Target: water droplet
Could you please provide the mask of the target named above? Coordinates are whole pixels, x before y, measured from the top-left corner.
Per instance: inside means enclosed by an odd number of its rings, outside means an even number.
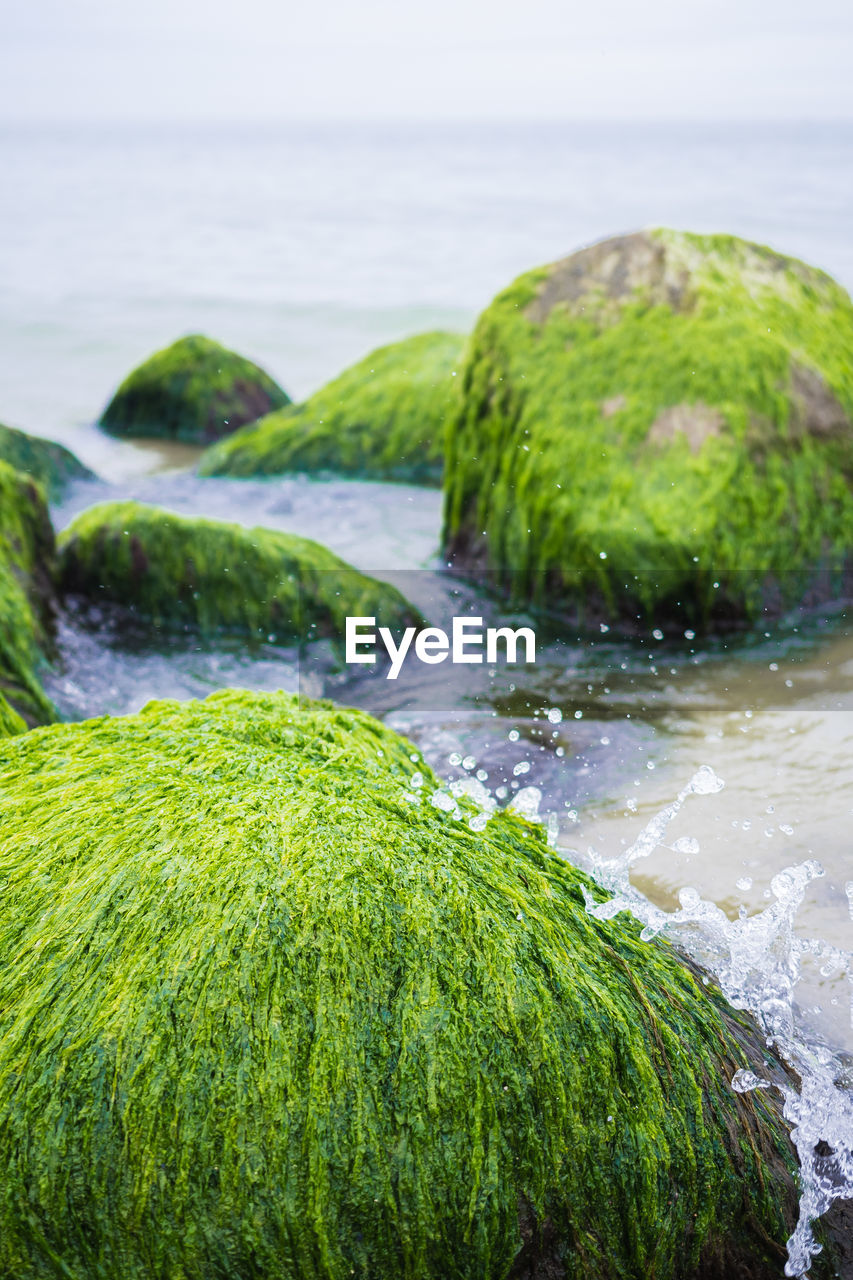
[[[552,707],[548,710],[547,715],[548,721],[553,724],[560,724],[563,718],[562,711],[556,707]]]
[[[431,795],[430,800],[433,806],[442,811],[447,812],[454,810],[456,807],[456,803],[453,797],[442,791],[436,791]]]
[[[737,1070],[732,1078],[731,1085],[734,1091],[743,1094],[758,1089],[765,1089],[771,1087],[770,1082],[760,1078],[751,1071],[746,1069]]]
[[[718,793],[724,788],[725,784],[723,780],[718,777],[710,766],[704,765],[693,775],[688,789],[695,795],[709,795]]]
[[[520,789],[509,805],[509,810],[525,818],[529,821],[540,822],[539,810],[542,794],[540,790],[533,785]]]

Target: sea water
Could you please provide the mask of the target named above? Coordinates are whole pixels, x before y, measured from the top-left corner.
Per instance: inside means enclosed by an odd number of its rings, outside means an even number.
[[[737,233],[813,262],[853,287],[853,124],[640,124],[624,123],[350,124],[303,125],[0,125],[0,361],[2,365],[0,421],[65,439],[97,470],[133,469],[146,463],[130,446],[107,450],[89,429],[120,379],[147,354],[187,332],[203,331],[263,363],[295,399],[305,395],[377,344],[434,327],[468,330],[479,310],[518,273],[598,238],[652,224]]]

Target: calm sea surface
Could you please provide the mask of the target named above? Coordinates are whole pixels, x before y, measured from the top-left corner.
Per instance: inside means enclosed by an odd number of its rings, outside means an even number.
[[[438,325],[465,330],[493,294],[520,272],[603,236],[651,224],[736,232],[814,262],[853,287],[853,126],[510,125],[362,126],[352,124],[278,127],[21,127],[0,129],[0,421],[62,437],[103,468],[120,466],[84,428],[94,420],[119,379],[152,350],[187,332],[203,331],[260,361],[299,399],[377,343]]]

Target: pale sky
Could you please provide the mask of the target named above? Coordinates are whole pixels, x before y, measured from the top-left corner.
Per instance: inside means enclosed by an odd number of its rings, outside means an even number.
[[[224,0],[24,0],[2,0],[2,42],[0,46],[0,120],[177,120],[375,118],[846,119],[853,119],[853,3],[849,0],[481,0],[253,0],[225,4]]]

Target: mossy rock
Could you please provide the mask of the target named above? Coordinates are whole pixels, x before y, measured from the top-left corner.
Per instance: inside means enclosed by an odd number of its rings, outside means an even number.
[[[0,739],[13,736],[25,732],[27,727],[25,722],[21,716],[13,710],[2,693],[0,693]]]
[[[461,407],[448,436],[444,545],[448,557],[466,574],[488,573],[519,599],[532,600],[587,622],[620,620],[634,626],[740,622],[849,592],[853,525],[853,307],[846,292],[824,273],[736,237],[656,230],[609,240],[521,277],[495,299],[478,320],[463,372]]]
[[[202,458],[199,470],[204,475],[256,476],[292,472],[329,472],[356,477],[431,485],[440,485],[443,465],[445,427],[457,397],[455,370],[461,357],[463,340],[459,335],[433,331],[384,346],[349,368],[303,403],[272,414],[212,448]]]
[[[60,581],[64,593],[97,604],[119,605],[140,619],[167,630],[193,630],[209,636],[224,632],[253,639],[305,640],[324,636],[343,639],[346,616],[372,615],[394,630],[419,621],[419,615],[393,587],[362,574],[323,546],[296,535],[169,513],[159,508],[129,501],[102,503],[82,512],[59,537]]]
[[[68,1280],[232,1277],[305,1280],[502,1280],[510,1275],[571,1280],[689,1280],[693,1275],[779,1277],[796,1207],[794,1154],[770,1093],[737,1094],[728,1083],[737,1067],[780,1071],[756,1030],[664,943],[644,943],[631,919],[598,920],[587,914],[581,891],[600,892],[517,817],[500,813],[480,832],[429,802],[436,782],[405,741],[364,714],[292,697],[225,691],[201,703],[154,702],[136,716],[52,727],[0,742],[0,956],[5,967],[0,1012],[0,1272],[10,1280],[63,1275]]]
[[[0,694],[28,724],[45,723],[53,718],[53,709],[41,686],[37,670],[53,649],[55,575],[56,571],[54,538],[43,489],[37,482],[0,461]]]
[[[78,460],[72,452],[57,442],[30,435],[22,431],[0,424],[0,459],[18,471],[30,475],[41,483],[51,498],[59,498],[69,482],[78,479],[95,479],[94,474]]]
[[[290,403],[289,397],[266,372],[250,361],[200,334],[184,337],[151,356],[124,380],[101,416],[100,426],[110,434],[129,437],[160,438],[202,445],[218,440],[240,427]]]

